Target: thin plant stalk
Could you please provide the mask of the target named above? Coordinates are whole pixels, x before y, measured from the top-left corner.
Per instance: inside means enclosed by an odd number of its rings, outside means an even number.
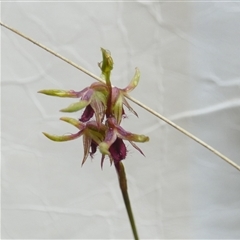
[[[115,164],[115,166],[119,179],[119,183],[120,189],[122,193],[123,198],[127,212],[131,226],[134,237],[135,240],[137,240],[139,239],[135,223],[133,214],[132,212],[130,200],[128,194],[127,185],[127,181],[124,166],[122,162],[118,162],[120,163]]]
[[[132,97],[128,96],[127,98],[136,104],[141,107],[155,116],[168,124],[184,134],[204,147],[222,159],[235,168],[240,171],[240,166],[218,151],[206,143],[189,132],[171,121],[157,112]],[[0,21],[0,25],[31,42],[41,48],[50,53],[69,64],[88,75],[98,81],[105,83],[102,79],[89,71],[78,65],[74,63],[68,59],[64,57],[50,49],[41,44],[27,36],[1,22]]]

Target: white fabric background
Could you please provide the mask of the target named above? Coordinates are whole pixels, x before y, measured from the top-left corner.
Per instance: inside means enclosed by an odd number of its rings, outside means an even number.
[[[186,3],[142,2],[133,2],[51,3],[37,2],[1,3],[1,20],[6,23],[96,74],[100,74],[97,62],[101,61],[100,46],[110,50],[115,63],[112,75],[112,81],[115,86],[123,87],[127,85],[134,73],[134,68],[138,67],[142,73],[139,85],[131,95],[135,97],[208,143],[240,165],[240,156],[240,3]],[[67,106],[74,100],[56,98],[37,94],[37,90],[53,88],[80,90],[91,84],[94,80],[46,52],[9,31],[1,27],[2,145],[2,239],[132,239],[132,234],[123,202],[114,168],[106,161],[101,171],[99,153],[81,168],[83,152],[81,139],[63,143],[57,143],[50,141],[42,135],[42,131],[56,134],[75,133],[75,128],[58,120],[62,116],[79,117],[80,113],[66,114],[60,113],[59,109]],[[130,113],[123,124],[126,130],[147,135],[151,138],[149,143],[137,145],[144,151],[146,158],[142,156],[128,144],[128,158],[124,161],[128,179],[129,191],[136,222],[141,239],[197,239],[240,238],[240,173],[215,155],[155,117],[132,104],[139,115],[138,119]]]

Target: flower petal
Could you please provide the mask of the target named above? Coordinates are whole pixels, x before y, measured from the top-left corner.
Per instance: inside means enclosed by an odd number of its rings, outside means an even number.
[[[84,152],[84,156],[82,161],[82,165],[84,164],[89,154],[89,152],[91,144],[91,139],[87,136],[84,134],[83,135],[83,140]]]
[[[122,90],[127,93],[128,92],[132,91],[138,84],[140,77],[140,72],[138,68],[135,68],[135,72],[134,76],[131,81],[129,85],[125,88]]]
[[[98,144],[100,144],[104,139],[106,130],[106,126],[103,124],[102,124],[99,126],[96,121],[91,121],[86,124],[85,134],[86,134],[94,141]]]
[[[117,121],[117,122],[119,125],[122,119],[123,111],[123,97],[124,99],[123,95],[122,90],[118,89],[120,88],[114,87],[112,89],[112,112]]]
[[[102,93],[98,91],[96,91],[92,97],[91,106],[95,113],[96,121],[98,125],[99,126],[100,126],[102,122],[105,115],[106,105],[107,100],[105,95]]]
[[[49,90],[41,90],[37,92],[40,93],[47,95],[61,97],[77,98],[78,98],[78,95],[79,93],[72,90],[67,91],[65,90],[51,89],[47,89]]]
[[[61,117],[60,120],[64,121],[71,124],[72,125],[76,127],[80,130],[82,130],[85,126],[85,124],[84,124],[78,120],[72,118],[66,117]]]
[[[140,135],[127,132],[126,131],[124,135],[120,134],[118,134],[119,137],[125,140],[137,142],[147,142],[149,141],[149,137],[144,135]]]
[[[73,140],[81,136],[82,132],[81,131],[75,134],[65,135],[60,136],[56,135],[51,135],[47,133],[43,132],[44,135],[48,138],[53,141],[60,142],[66,141]]]
[[[106,155],[110,155],[109,149],[110,147],[115,141],[117,137],[117,136],[114,130],[112,129],[114,128],[109,128],[106,134],[104,141],[99,144],[99,149],[102,154]]]
[[[128,132],[121,127],[122,126],[116,125],[115,124],[116,133],[117,131],[117,136],[125,140],[137,142],[145,142],[149,141],[149,137],[144,135],[140,135],[129,132]]]
[[[101,82],[93,82],[95,83],[91,84],[90,88],[94,90],[95,91],[101,92],[102,93],[106,95],[108,94],[108,88],[106,84]]]
[[[145,156],[141,149],[134,143],[131,141],[129,141],[132,146],[136,149],[144,156]]]
[[[129,110],[130,111],[135,115],[138,117],[138,115],[129,104],[125,98],[124,96],[123,98],[123,103]]]
[[[105,157],[106,156],[102,154],[101,161],[101,170],[103,168],[103,164]]]
[[[89,103],[89,101],[82,100],[84,101],[81,101],[74,103],[70,105],[66,108],[59,110],[62,112],[75,112],[80,110],[87,106]]]
[[[99,131],[95,131],[88,129],[86,129],[86,134],[88,134],[90,138],[98,144],[100,144],[104,139],[104,135],[103,133]]]
[[[123,111],[123,98],[121,94],[119,94],[118,98],[115,103],[112,109],[115,119],[116,117],[117,123],[117,124],[121,124],[120,123],[122,119]]]

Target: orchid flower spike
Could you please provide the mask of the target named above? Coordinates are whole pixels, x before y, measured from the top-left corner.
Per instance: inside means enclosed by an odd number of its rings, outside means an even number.
[[[101,75],[106,83],[102,83],[96,82],[80,91],[69,90],[69,91],[56,89],[42,90],[38,92],[40,93],[52,96],[75,98],[79,98],[78,102],[73,103],[59,111],[66,112],[75,112],[84,109],[84,110],[81,116],[78,120],[73,118],[65,117],[59,118],[63,121],[67,122],[76,127],[79,131],[74,134],[59,136],[43,133],[48,139],[59,142],[73,140],[82,136],[83,140],[84,154],[82,164],[85,162],[89,155],[93,157],[98,148],[102,155],[101,164],[102,165],[106,155],[109,156],[111,162],[117,163],[126,158],[127,152],[125,144],[123,141],[127,140],[135,148],[142,154],[144,154],[134,142],[146,142],[150,140],[147,136],[135,134],[124,130],[120,125],[122,119],[125,113],[123,105],[126,107],[137,116],[137,114],[127,102],[126,97],[138,84],[140,76],[141,75],[137,67],[133,78],[128,86],[122,89],[116,87],[112,87],[110,79],[110,75],[113,68],[113,61],[109,51],[101,48],[103,60],[98,65],[102,71]],[[95,120],[91,118],[95,115]]]
[[[107,155],[113,160],[115,164],[122,160],[126,158],[127,151],[124,143],[123,140],[125,140],[129,141],[132,146],[137,149],[140,153],[144,155],[140,148],[135,144],[132,142],[145,142],[149,141],[149,137],[142,135],[135,134],[125,131],[122,127],[118,125],[116,119],[114,118],[109,118],[108,121],[108,126],[105,137],[104,141],[99,144],[99,149],[100,151],[103,155]]]

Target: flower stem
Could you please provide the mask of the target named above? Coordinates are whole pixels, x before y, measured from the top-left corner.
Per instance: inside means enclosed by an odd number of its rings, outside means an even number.
[[[115,167],[118,174],[119,179],[119,183],[122,194],[124,201],[125,205],[128,215],[132,230],[134,237],[135,240],[139,240],[139,239],[135,223],[133,214],[132,212],[130,200],[128,194],[127,187],[127,183],[125,171],[124,166],[121,161],[120,163],[115,164]]]

